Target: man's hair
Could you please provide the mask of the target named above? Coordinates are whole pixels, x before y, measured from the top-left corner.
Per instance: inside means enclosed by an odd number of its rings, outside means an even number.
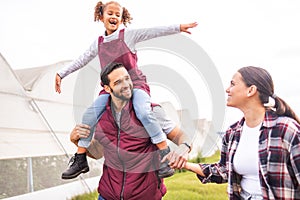
[[[109,81],[108,75],[113,71],[116,69],[123,67],[125,66],[121,63],[112,62],[110,63],[104,67],[104,68],[101,72],[100,79],[101,77],[102,86],[105,85],[109,85],[110,79]]]

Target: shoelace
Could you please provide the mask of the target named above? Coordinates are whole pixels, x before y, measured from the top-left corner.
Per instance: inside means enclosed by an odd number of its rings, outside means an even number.
[[[75,161],[75,156],[72,156],[68,164],[69,167],[71,167]]]

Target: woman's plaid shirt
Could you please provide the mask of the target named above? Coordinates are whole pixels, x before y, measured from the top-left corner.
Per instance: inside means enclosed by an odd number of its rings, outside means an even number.
[[[296,121],[288,117],[280,116],[276,115],[273,111],[270,110],[265,112],[265,117],[262,125],[260,129],[261,133],[259,139],[259,176],[264,199],[281,199],[283,200],[300,199],[300,126]],[[233,170],[233,158],[239,141],[244,121],[244,117],[242,120],[232,125],[226,132],[223,138],[222,142],[221,157],[219,162],[214,164],[200,164],[201,167],[206,177],[197,176],[204,183],[214,182],[215,183],[228,183],[228,194],[230,199],[239,199],[239,193],[241,189],[240,184],[241,176]]]

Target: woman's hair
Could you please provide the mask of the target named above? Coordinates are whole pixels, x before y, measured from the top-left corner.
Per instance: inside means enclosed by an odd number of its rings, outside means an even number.
[[[122,17],[123,23],[126,28],[127,24],[127,23],[131,23],[132,18],[133,19],[130,15],[130,14],[126,8],[121,6],[118,2],[114,1],[110,1],[104,4],[102,1],[99,1],[95,7],[94,16],[94,21],[100,21],[100,20],[103,15],[103,13],[107,5],[111,4],[115,4],[121,7],[122,7]]]
[[[276,110],[275,112],[280,116],[286,116],[290,117],[294,119],[299,123],[300,123],[300,121],[298,117],[288,104],[282,99],[278,97],[274,94],[274,84],[271,76],[268,72],[268,71],[264,69],[259,67],[248,66],[240,69],[238,71],[241,75],[245,83],[249,88],[252,84],[256,86],[259,93],[259,97],[262,104],[265,104],[269,102],[269,97],[272,97],[275,101],[275,106],[274,106]]]

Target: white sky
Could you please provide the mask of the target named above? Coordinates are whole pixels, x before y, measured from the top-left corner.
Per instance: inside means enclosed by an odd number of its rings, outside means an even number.
[[[130,27],[144,27],[182,23],[187,23],[197,21],[199,24],[189,37],[202,47],[214,62],[221,76],[225,88],[229,82],[233,74],[238,68],[250,65],[264,67],[270,72],[274,79],[275,85],[275,92],[289,103],[300,116],[299,98],[300,86],[297,80],[299,76],[300,58],[300,30],[299,26],[300,16],[300,0],[187,0],[183,1],[163,0],[142,1],[138,0],[121,0],[120,4],[127,8],[134,18]],[[75,59],[89,46],[94,39],[104,32],[102,23],[94,23],[93,18],[93,10],[97,0],[0,0],[0,52],[7,60],[13,69],[42,66],[61,61]],[[234,121],[230,115],[228,122]]]

